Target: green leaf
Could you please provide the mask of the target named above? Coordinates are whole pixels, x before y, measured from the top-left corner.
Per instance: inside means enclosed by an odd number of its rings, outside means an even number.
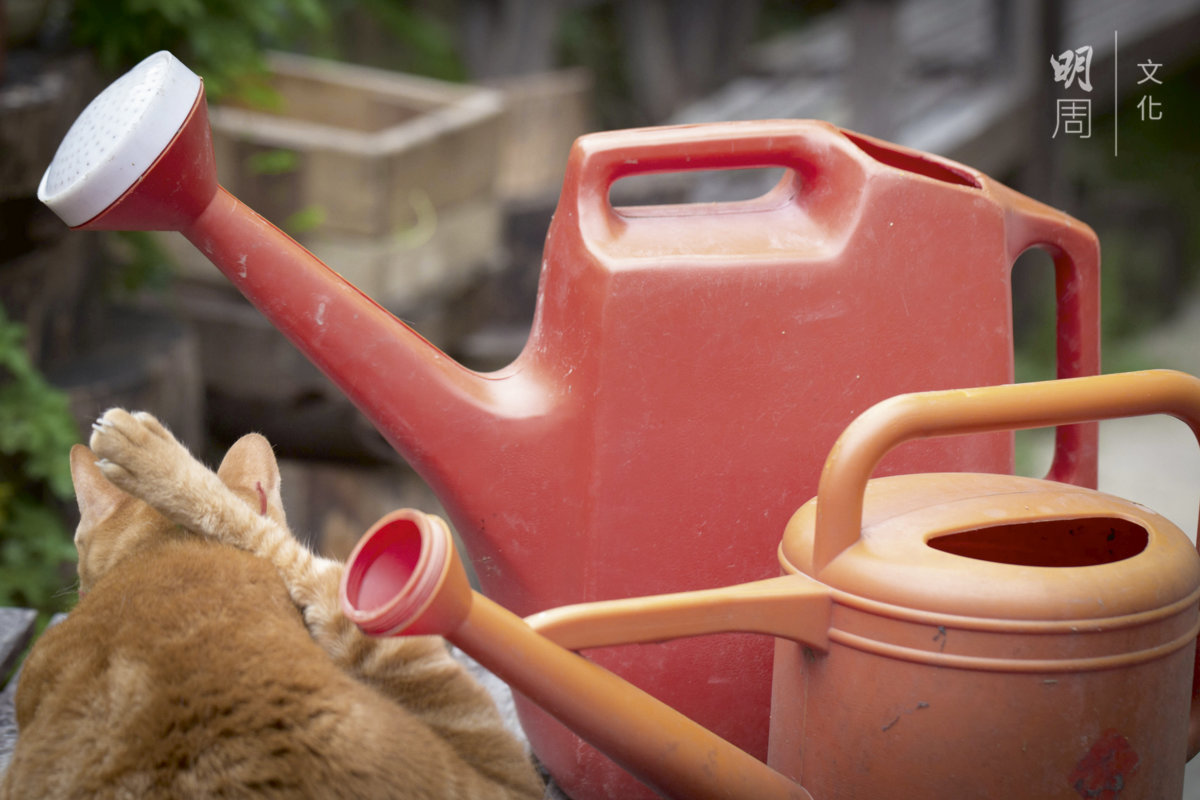
[[[321,206],[311,205],[292,213],[284,222],[284,228],[289,232],[295,234],[305,233],[314,230],[324,223],[326,216],[326,212]]]
[[[256,175],[280,175],[292,172],[299,168],[300,160],[299,154],[295,151],[288,149],[273,149],[254,153],[247,158],[247,167]]]
[[[65,608],[63,568],[76,557],[72,541],[53,499],[68,500],[73,494],[69,464],[69,449],[79,438],[66,395],[48,384],[30,360],[24,346],[25,328],[9,320],[0,305],[0,604],[37,608],[44,616]]]

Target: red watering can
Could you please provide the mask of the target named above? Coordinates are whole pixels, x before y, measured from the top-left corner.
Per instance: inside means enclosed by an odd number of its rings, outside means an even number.
[[[386,516],[360,541],[343,574],[342,602],[345,613],[369,634],[441,633],[668,798],[781,798],[926,800],[930,798],[1180,798],[1185,764],[1200,748],[1197,636],[1200,631],[1200,556],[1183,531],[1142,506],[1096,491],[1049,481],[995,474],[945,473],[868,478],[884,455],[899,444],[924,438],[1151,413],[1177,415],[1200,437],[1200,380],[1180,373],[1150,372],[899,396],[875,405],[848,426],[828,457],[817,496],[791,518],[778,551],[784,576],[728,588],[579,605],[544,612],[523,620],[470,590],[442,521],[410,510]],[[566,649],[660,640],[722,631],[751,631],[776,637],[768,765],[763,764],[664,704]]]
[[[792,509],[815,491],[820,457],[854,415],[887,396],[903,392],[1012,381],[1011,264],[1025,248],[1041,245],[1055,258],[1060,377],[1098,372],[1098,245],[1087,227],[960,165],[814,122],[772,121],[652,129],[585,136],[575,145],[548,238],[535,318],[528,343],[513,365],[482,375],[457,365],[217,185],[201,82],[168,53],[159,53],[114,83],[80,116],[47,172],[39,195],[73,227],[180,230],[350,397],[434,488],[462,537],[487,595],[522,614],[568,603],[726,585],[770,576],[772,545]],[[676,642],[650,653],[631,648],[593,651],[593,658],[755,755],[765,756],[771,663],[770,647],[751,636]],[[614,209],[607,196],[612,182],[634,173],[764,166],[788,168],[776,188],[758,199],[714,204]],[[571,794],[632,798],[624,776],[547,716],[520,700],[523,724],[538,755]],[[997,472],[1012,470],[1010,433],[920,443],[886,460],[883,471],[899,474],[932,468]],[[1095,428],[1059,428],[1052,478],[1095,485]]]

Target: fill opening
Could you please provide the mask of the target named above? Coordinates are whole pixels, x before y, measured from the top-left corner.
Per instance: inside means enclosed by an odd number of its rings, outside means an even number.
[[[1082,567],[1114,563],[1139,555],[1148,545],[1148,531],[1139,524],[1117,517],[1097,517],[1093,518],[1057,519],[990,526],[931,538],[927,543],[930,547],[950,554],[989,562],[1038,567]]]

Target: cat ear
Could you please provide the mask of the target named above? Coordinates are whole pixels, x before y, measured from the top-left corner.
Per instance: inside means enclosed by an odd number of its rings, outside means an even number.
[[[96,465],[97,458],[91,450],[82,444],[75,444],[70,451],[70,468],[82,522],[90,524],[103,519],[110,515],[122,501],[126,500],[129,496],[107,480]]]
[[[270,517],[280,524],[286,524],[280,491],[281,477],[272,447],[266,438],[258,434],[247,434],[234,443],[227,452],[217,472],[218,476],[226,486],[235,491],[254,506],[259,513]]]

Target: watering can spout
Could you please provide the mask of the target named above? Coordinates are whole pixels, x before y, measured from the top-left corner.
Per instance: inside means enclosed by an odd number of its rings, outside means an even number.
[[[346,565],[340,592],[344,614],[371,635],[436,634],[446,637],[511,686],[571,727],[585,739],[663,796],[693,800],[750,797],[765,800],[813,800],[800,785],[622,679],[554,642],[524,620],[471,589],[447,528],[439,518],[404,509],[384,517],[362,538]],[[671,616],[682,621],[686,635],[700,632],[720,602],[714,593],[691,608],[615,609],[609,622],[649,621],[640,631],[651,640],[664,631],[663,621]],[[749,590],[743,599],[758,611],[734,612],[724,625],[739,626],[742,617],[758,616],[771,592]],[[579,638],[567,618],[545,622],[567,638]],[[794,595],[774,602],[779,609],[794,601]],[[806,593],[818,609],[823,605],[813,590]]]
[[[443,446],[445,438],[478,427],[472,421],[497,415],[504,391],[511,389],[458,365],[218,184],[202,80],[167,51],[154,54],[113,83],[84,110],[62,142],[39,187],[39,198],[73,228],[111,230],[170,230],[182,232],[281,331],[348,394],[393,445],[434,482],[439,474],[453,474],[457,464],[432,463],[433,454],[449,457],[463,449]]]

